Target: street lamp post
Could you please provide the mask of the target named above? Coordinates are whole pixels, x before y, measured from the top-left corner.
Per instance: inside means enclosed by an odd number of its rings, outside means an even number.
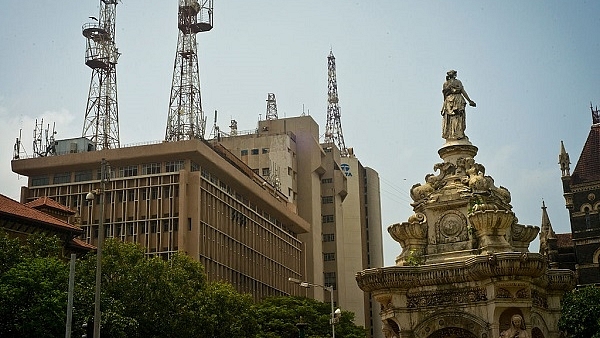
[[[337,321],[336,314],[340,314],[340,310],[334,310],[333,291],[333,286],[324,286],[319,284],[315,284],[300,280],[295,278],[289,277],[288,281],[299,285],[304,288],[315,287],[319,287],[326,290],[330,293],[331,315],[330,322],[332,329],[332,338],[335,338],[335,324]]]
[[[101,162],[101,187],[91,192],[86,195],[86,200],[93,201],[96,195],[100,195],[101,215],[100,213],[98,232],[97,255],[95,290],[94,317],[93,338],[100,338],[101,314],[100,300],[101,290],[101,270],[102,250],[104,241],[105,196],[107,177],[107,168],[108,164],[104,157]]]

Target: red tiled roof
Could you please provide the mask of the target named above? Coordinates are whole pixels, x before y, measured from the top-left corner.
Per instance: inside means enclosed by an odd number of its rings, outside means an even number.
[[[561,248],[573,247],[574,245],[572,239],[572,234],[570,233],[565,233],[561,234],[556,234],[557,244],[558,247]]]
[[[88,250],[95,250],[96,248],[96,246],[89,244],[82,240],[78,238],[73,238],[70,243],[70,245],[76,247]]]
[[[572,183],[577,184],[600,181],[600,125],[597,124],[592,126],[581,154],[572,175]]]
[[[81,228],[70,224],[36,209],[20,203],[5,196],[0,193],[0,216],[10,216],[36,223],[39,223],[63,230],[75,232],[82,232]]]
[[[40,207],[45,206],[54,209],[68,213],[72,215],[76,213],[76,212],[69,208],[65,206],[46,196],[37,199],[33,201],[27,203],[24,205],[37,209]]]

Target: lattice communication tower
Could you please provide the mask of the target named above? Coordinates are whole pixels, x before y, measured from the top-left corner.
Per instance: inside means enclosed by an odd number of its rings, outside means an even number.
[[[95,146],[96,150],[120,147],[118,116],[116,70],[117,61],[120,55],[115,43],[115,31],[116,7],[118,0],[100,0],[100,9],[99,18],[89,17],[95,21],[82,26],[82,34],[87,38],[85,64],[92,69],[92,74],[88,97],[82,136],[90,139]]]
[[[179,0],[178,19],[178,26],[179,30],[176,57],[175,58],[165,141],[176,141],[194,139],[204,139],[206,120],[202,111],[199,74],[196,38],[196,33],[210,31],[213,27],[213,0],[202,0],[199,4],[198,0]]]
[[[266,120],[278,120],[277,107],[275,95],[274,93],[268,93],[268,97],[266,101],[267,102],[266,111]]]
[[[341,116],[337,86],[335,58],[331,50],[328,59],[328,99],[327,116],[325,136],[325,143],[335,143],[339,149],[342,156],[348,156],[348,151],[345,145],[341,124]]]

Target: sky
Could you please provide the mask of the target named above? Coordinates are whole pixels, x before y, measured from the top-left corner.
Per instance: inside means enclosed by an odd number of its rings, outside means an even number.
[[[353,148],[361,163],[380,173],[385,266],[393,265],[402,248],[387,235],[386,226],[405,221],[411,214],[409,191],[413,184],[422,182],[440,160],[437,151],[445,142],[441,137],[441,89],[447,70],[454,69],[477,108],[467,108],[467,136],[480,149],[475,161],[484,165],[488,175],[511,192],[513,209],[521,224],[539,225],[543,200],[556,233],[570,232],[568,213],[563,199],[558,157],[561,139],[570,155],[573,171],[591,125],[590,103],[600,106],[600,33],[600,1],[556,0],[455,1],[387,0],[372,1],[316,0],[292,1],[270,0],[214,0],[214,29],[197,35],[202,101],[210,132],[215,109],[218,113],[218,125],[226,132],[231,119],[237,120],[239,130],[252,130],[265,114],[267,93],[275,93],[279,118],[310,114],[325,131],[327,102],[327,56],[332,50],[336,58],[341,123],[346,146]],[[32,154],[32,137],[36,118],[55,126],[57,140],[81,136],[92,69],[84,65],[85,41],[80,27],[99,13],[99,0],[28,1],[4,0],[0,19],[0,193],[16,199],[27,180],[9,169],[15,141],[21,131],[24,151]],[[177,40],[177,0],[124,0],[117,6],[116,43],[121,55],[117,69],[120,134],[121,146],[164,139]],[[537,239],[529,249],[537,252]]]

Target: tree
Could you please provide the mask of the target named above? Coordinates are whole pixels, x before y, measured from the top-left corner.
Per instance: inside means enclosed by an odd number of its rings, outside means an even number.
[[[260,338],[283,337],[298,337],[298,332],[297,323],[303,322],[308,324],[305,331],[307,337],[326,337],[331,336],[331,327],[330,323],[331,313],[331,308],[330,304],[303,297],[270,297],[255,305],[256,313],[261,333],[256,336]],[[354,314],[347,311],[343,311],[336,326],[336,337],[343,338],[360,338],[365,337],[365,332],[363,328],[354,324]]]
[[[573,338],[600,338],[600,288],[592,286],[582,288],[573,290],[565,295],[562,301],[561,317],[558,324],[560,330],[567,332]]]
[[[27,245],[21,246],[18,240],[10,239],[4,234],[0,234],[0,319],[0,337],[54,337],[63,335],[66,316],[66,312],[68,277],[68,267],[65,261],[56,257],[47,257],[62,251],[57,238],[40,235],[31,235],[27,240]]]
[[[196,310],[193,305],[206,288],[204,271],[201,264],[182,254],[175,254],[168,262],[158,257],[147,258],[139,245],[109,239],[105,242],[102,259],[101,316],[101,331],[103,337],[194,337]],[[78,319],[80,323],[92,322],[96,260],[95,255],[89,255],[79,262],[77,273],[76,309],[78,309]]]
[[[253,309],[253,298],[248,294],[240,294],[229,284],[222,282],[214,282],[209,284],[207,289],[203,296],[199,299],[198,305],[198,317],[201,330],[199,337],[225,338],[232,337],[254,337],[258,332],[259,327]]]

